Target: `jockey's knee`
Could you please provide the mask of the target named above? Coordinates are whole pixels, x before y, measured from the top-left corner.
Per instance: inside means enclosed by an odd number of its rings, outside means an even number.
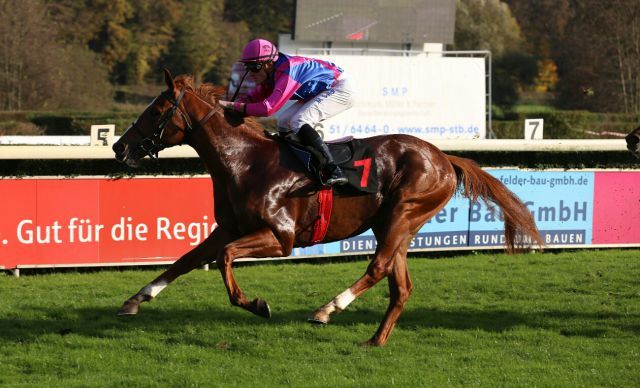
[[[317,121],[313,120],[313,118],[305,116],[306,115],[295,115],[291,119],[289,123],[289,125],[292,130],[297,132],[300,128],[306,124],[315,129],[315,124],[316,126]]]
[[[292,128],[289,120],[283,120],[279,119],[277,122],[277,128],[279,132],[288,132],[292,130]]]

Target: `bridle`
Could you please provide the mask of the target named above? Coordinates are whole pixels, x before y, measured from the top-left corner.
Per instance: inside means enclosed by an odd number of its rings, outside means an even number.
[[[157,160],[159,152],[169,146],[161,141],[167,124],[171,121],[176,112],[180,114],[185,124],[185,128],[177,127],[180,131],[185,132],[185,136],[193,132],[194,129],[190,117],[179,107],[185,95],[186,90],[183,86],[176,100],[172,96],[168,96],[164,93],[160,94],[173,106],[164,112],[158,121],[157,126],[153,133],[143,138],[137,148],[141,149],[152,159]],[[215,114],[215,109],[207,103],[211,109],[203,118],[198,121],[199,126],[203,125]],[[144,136],[136,122],[132,123],[130,129],[136,130],[140,135]],[[151,104],[155,102],[154,100]],[[203,99],[202,101],[206,103]]]

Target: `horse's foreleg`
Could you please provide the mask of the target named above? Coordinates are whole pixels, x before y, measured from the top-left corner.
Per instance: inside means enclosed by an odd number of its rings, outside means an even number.
[[[143,302],[149,301],[155,297],[174,280],[180,276],[187,273],[196,268],[212,261],[221,255],[222,249],[229,239],[224,232],[219,227],[204,241],[192,250],[187,253],[174,263],[163,273],[147,285],[126,301],[117,313],[120,316],[136,314],[139,310],[139,306]]]
[[[251,301],[248,300],[238,284],[235,278],[232,267],[233,261],[238,258],[255,257],[253,258],[270,257],[279,257],[284,255],[285,250],[282,244],[276,237],[271,229],[267,228],[263,229],[234,241],[228,244],[224,247],[224,252],[223,259],[217,261],[225,285],[232,305],[241,307],[257,315],[267,318],[271,316],[268,304],[263,300],[258,298]]]

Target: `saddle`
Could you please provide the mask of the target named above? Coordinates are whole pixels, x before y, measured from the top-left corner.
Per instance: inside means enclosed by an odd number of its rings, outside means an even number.
[[[378,176],[373,152],[371,148],[364,140],[350,137],[326,142],[335,162],[343,171],[348,180],[346,185],[333,187],[339,191],[346,190],[364,193],[376,193],[378,188]],[[271,133],[264,131],[268,137],[284,142],[309,172],[313,174],[321,184],[325,185],[324,175],[326,160],[323,155],[313,148],[302,143],[297,135],[292,133]]]

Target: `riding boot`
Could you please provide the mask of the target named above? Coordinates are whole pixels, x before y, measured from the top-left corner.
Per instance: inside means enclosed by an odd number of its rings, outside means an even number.
[[[327,165],[327,169],[331,176],[324,182],[330,185],[342,185],[348,182],[347,178],[339,167],[335,162],[331,153],[327,145],[323,141],[315,130],[309,124],[304,124],[300,129],[298,133],[299,138],[307,145],[313,147],[325,157]]]

